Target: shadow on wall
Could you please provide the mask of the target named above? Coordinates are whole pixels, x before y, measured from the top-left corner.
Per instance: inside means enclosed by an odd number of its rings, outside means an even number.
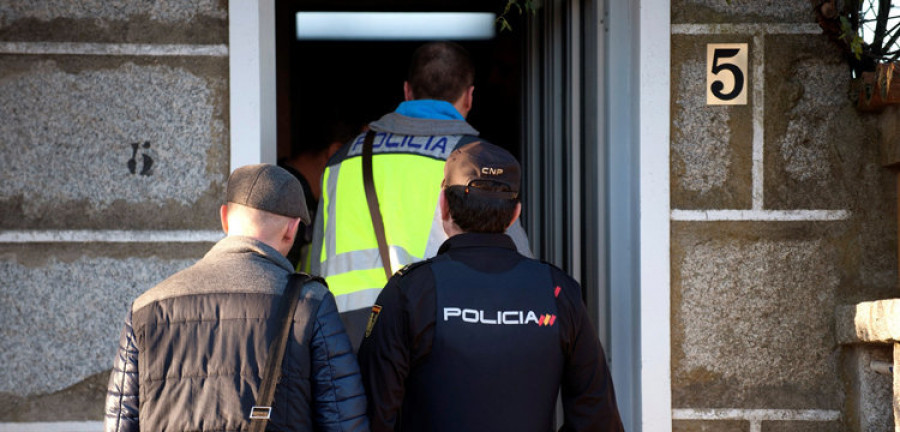
[[[91,376],[81,382],[62,390],[49,394],[26,397],[17,396],[7,393],[0,393],[0,422],[43,422],[66,421],[102,421],[104,414],[104,407],[107,387],[110,371],[104,371]]]

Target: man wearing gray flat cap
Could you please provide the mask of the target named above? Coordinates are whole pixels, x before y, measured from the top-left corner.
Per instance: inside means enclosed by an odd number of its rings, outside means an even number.
[[[127,312],[107,392],[105,426],[107,432],[148,430],[159,431],[230,431],[234,430],[323,431],[367,431],[366,399],[352,347],[337,312],[334,297],[321,279],[295,273],[286,255],[293,244],[299,222],[310,223],[300,182],[284,169],[266,163],[237,168],[228,179],[225,204],[219,209],[225,236],[201,260],[139,296]]]

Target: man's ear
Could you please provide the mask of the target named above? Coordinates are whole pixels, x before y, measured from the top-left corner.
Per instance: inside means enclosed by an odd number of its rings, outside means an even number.
[[[282,240],[288,244],[293,245],[294,241],[296,237],[301,219],[296,217],[295,219],[291,219],[290,223],[286,224],[285,230],[282,234]]]
[[[470,86],[466,92],[465,99],[465,108],[467,112],[471,111],[473,105],[474,95],[474,89],[475,89],[474,85]]]
[[[411,88],[408,81],[404,81],[403,87],[404,91],[404,95],[405,101],[409,101],[414,100],[414,96]]]
[[[467,90],[454,101],[453,104],[457,111],[461,114],[463,118],[467,118],[469,113],[472,109],[473,103],[474,86],[469,86]]]
[[[331,143],[327,149],[327,154],[326,163],[344,144],[344,143],[338,140],[336,140]]]
[[[441,212],[441,216],[442,220],[449,221],[451,218],[449,209],[449,205],[447,203],[445,196],[445,192],[442,188],[439,194],[439,207]]]
[[[521,213],[521,210],[522,206],[520,201],[516,206],[513,217],[509,224],[508,223],[507,229],[513,225],[519,217]]]
[[[223,231],[224,231],[227,236],[228,233],[228,227],[227,214],[228,212],[227,205],[222,205],[220,208],[220,217]]]

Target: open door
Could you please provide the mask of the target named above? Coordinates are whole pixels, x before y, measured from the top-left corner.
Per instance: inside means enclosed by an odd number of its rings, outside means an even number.
[[[583,296],[612,368],[621,414],[630,431],[639,419],[639,340],[635,292],[637,265],[634,254],[638,238],[631,224],[624,232],[616,221],[631,218],[636,194],[633,183],[612,185],[615,180],[636,175],[626,167],[637,163],[628,141],[616,139],[619,130],[630,130],[631,115],[611,114],[608,108],[609,33],[604,20],[608,8],[624,10],[628,1],[578,0],[540,1],[536,13],[511,17],[513,29],[486,40],[457,40],[471,52],[476,65],[475,102],[468,120],[488,140],[508,149],[523,162],[523,221],[535,256],[563,268],[582,284]],[[348,40],[344,37],[297,40],[296,13],[305,11],[478,12],[499,12],[501,6],[489,1],[389,1],[377,2],[282,0],[276,2],[278,94],[278,156],[285,157],[304,144],[305,131],[336,116],[359,127],[396,108],[402,100],[402,86],[411,52],[427,39],[397,40],[385,39]],[[615,52],[620,52],[635,41],[617,41]],[[617,255],[609,253],[613,245],[629,245]],[[608,120],[623,123],[607,128]]]

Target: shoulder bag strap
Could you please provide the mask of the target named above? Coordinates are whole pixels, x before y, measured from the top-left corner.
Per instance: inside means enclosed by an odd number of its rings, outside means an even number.
[[[267,353],[267,361],[257,397],[256,405],[251,408],[250,417],[250,432],[261,432],[265,431],[269,418],[270,420],[276,386],[281,374],[281,368],[284,355],[299,297],[304,284],[312,278],[308,274],[295,273],[290,276],[281,301],[276,317],[280,323],[280,332],[272,342]]]
[[[380,256],[384,269],[386,277],[389,280],[392,274],[383,221],[374,184],[372,163],[373,155],[373,145],[375,132],[370,130],[367,133],[364,140],[362,154],[362,171],[364,187],[368,206],[378,246]]]

